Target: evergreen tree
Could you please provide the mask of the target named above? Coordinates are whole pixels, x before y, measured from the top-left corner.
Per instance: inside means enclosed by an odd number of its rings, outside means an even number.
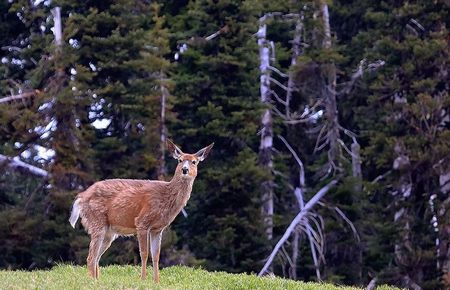
[[[20,0],[0,5],[0,188],[0,268],[33,268],[51,267],[55,261],[85,263],[88,238],[82,229],[72,230],[67,222],[73,196],[94,181],[109,178],[170,178],[176,162],[164,152],[164,140],[169,137],[186,152],[193,152],[215,141],[211,155],[199,168],[199,174],[186,210],[189,216],[177,218],[163,240],[162,264],[182,263],[235,272],[257,272],[274,244],[301,208],[300,191],[305,202],[330,179],[339,179],[338,183],[308,215],[307,221],[315,233],[315,247],[309,243],[311,231],[297,227],[270,269],[276,274],[304,280],[320,279],[348,284],[389,283],[409,288],[419,285],[425,289],[447,288],[450,283],[448,169],[449,144],[448,5],[438,1],[295,1],[279,3],[267,1],[150,1],[135,0],[74,2],[65,0],[35,1]],[[262,112],[271,112],[273,121],[273,171],[258,166]],[[118,240],[107,253],[104,263],[139,263],[137,244],[134,240]],[[269,242],[261,210],[261,184],[273,183],[273,239]],[[257,38],[260,17],[275,11],[266,19],[270,69],[261,73]],[[261,74],[270,76],[270,97],[261,105],[259,84]],[[60,43],[55,40],[53,10],[61,6],[62,38]],[[41,173],[12,167],[19,162]],[[302,160],[302,168],[293,157],[293,151]],[[311,255],[311,248],[316,248],[316,256]]]
[[[174,80],[176,84],[173,94],[175,95],[173,111],[177,114],[177,121],[170,124],[169,133],[188,152],[200,148],[214,140],[215,146],[205,165],[200,165],[199,174],[187,210],[189,218],[177,220],[174,226],[196,257],[206,260],[206,266],[211,269],[219,269],[235,272],[256,271],[265,248],[260,225],[259,204],[259,185],[262,175],[256,164],[257,133],[259,120],[257,85],[258,68],[256,41],[251,35],[256,32],[256,15],[248,3],[241,4],[222,1],[208,4],[195,0],[182,9],[183,13],[171,17],[169,24],[174,33],[172,37],[174,45],[187,46],[187,51],[181,54],[175,69]],[[221,30],[219,35],[209,41],[205,38]]]
[[[439,271],[443,271],[438,262],[447,255],[438,256],[434,245],[437,234],[431,220],[436,217],[434,196],[440,196],[438,179],[443,169],[439,163],[449,154],[444,144],[448,143],[448,122],[444,121],[448,113],[448,76],[441,68],[448,66],[448,48],[445,37],[447,30],[443,20],[448,13],[448,6],[422,1],[410,3],[391,2],[381,3],[368,1],[357,5],[339,4],[336,19],[342,19],[349,15],[355,15],[352,19],[353,25],[362,28],[346,34],[345,38],[350,40],[347,51],[353,58],[353,63],[363,58],[370,60],[385,59],[386,65],[381,73],[372,76],[345,101],[346,106],[355,108],[346,113],[349,121],[355,124],[361,137],[364,156],[365,180],[374,182],[367,185],[370,203],[367,209],[371,215],[376,212],[376,219],[365,229],[368,245],[364,260],[377,262],[367,264],[373,275],[387,282],[413,287],[414,283],[429,289],[438,288]],[[339,23],[339,28],[348,31],[348,24]],[[366,43],[374,43],[369,48]],[[439,243],[445,243],[445,238]]]
[[[37,136],[39,143],[54,150],[55,156],[50,165],[51,182],[50,194],[44,192],[45,216],[39,215],[36,220],[49,220],[49,230],[53,230],[57,246],[66,249],[58,254],[63,260],[76,255],[77,262],[83,262],[85,254],[76,251],[87,246],[86,239],[79,239],[66,222],[74,194],[99,178],[120,177],[146,178],[155,176],[155,170],[158,135],[154,133],[159,115],[158,104],[160,90],[155,88],[161,80],[160,74],[167,72],[168,64],[163,58],[167,50],[167,42],[158,12],[158,5],[128,1],[117,3],[93,2],[88,5],[62,1],[51,4],[62,6],[63,38],[60,44],[55,44],[53,35],[49,34],[53,21],[45,22],[42,17],[49,17],[51,8],[42,3],[35,5],[24,1],[14,5],[13,9],[31,12],[23,22],[30,26],[29,50],[43,56],[35,66],[30,65],[23,77],[30,88],[39,89],[39,99],[34,98],[35,106],[27,108],[33,118],[27,124],[20,119],[24,132],[34,132],[33,128],[40,125],[39,118],[48,124],[48,132],[44,136]],[[111,123],[108,127],[98,130],[92,126],[98,118]],[[135,259],[135,248],[128,245],[128,253],[121,251],[127,256],[126,261],[131,262]],[[52,255],[47,251],[41,251],[41,255]],[[65,239],[63,244],[57,237]]]

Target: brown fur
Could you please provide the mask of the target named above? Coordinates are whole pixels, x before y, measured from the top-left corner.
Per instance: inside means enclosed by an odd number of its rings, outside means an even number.
[[[167,145],[169,150],[179,162],[171,181],[116,179],[107,180],[96,182],[85,191],[78,194],[73,209],[78,205],[82,223],[91,237],[87,262],[89,274],[96,279],[99,277],[99,261],[102,254],[106,251],[117,236],[122,235],[137,235],[142,263],[141,278],[146,279],[146,266],[150,244],[153,264],[153,279],[159,283],[159,259],[162,231],[172,222],[189,200],[195,178],[197,174],[197,163],[205,158],[214,144],[207,146],[195,154],[185,154],[174,144],[169,141]],[[189,164],[188,173],[184,175],[181,168]],[[74,225],[78,216],[75,216]]]

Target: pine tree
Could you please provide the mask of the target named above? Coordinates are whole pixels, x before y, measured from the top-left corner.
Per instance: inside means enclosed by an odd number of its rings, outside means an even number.
[[[177,32],[172,35],[174,46],[187,47],[187,50],[180,54],[173,78],[176,84],[173,93],[175,97],[173,110],[178,119],[170,124],[169,131],[172,138],[188,152],[197,150],[213,141],[216,142],[211,155],[205,163],[200,165],[199,174],[190,200],[186,209],[189,215],[187,219],[177,219],[174,227],[198,259],[206,259],[206,266],[211,269],[220,269],[234,272],[257,271],[264,245],[259,212],[259,185],[262,174],[256,163],[257,133],[259,118],[257,79],[258,73],[256,40],[251,35],[256,32],[256,16],[251,6],[221,1],[209,5],[195,0],[182,9],[180,14],[172,17],[169,22],[172,31]]]
[[[87,5],[70,2],[60,1],[51,5],[60,5],[62,12],[63,40],[58,45],[49,31],[54,22],[44,22],[42,17],[49,17],[51,8],[42,3],[36,5],[24,2],[14,3],[14,9],[30,12],[24,22],[30,26],[30,50],[41,57],[36,64],[26,68],[26,74],[22,74],[22,80],[31,88],[40,90],[39,99],[33,97],[34,107],[26,108],[30,113],[29,123],[20,122],[22,128],[19,135],[21,139],[27,131],[34,132],[33,127],[48,123],[49,131],[44,136],[37,136],[39,143],[54,150],[55,155],[49,167],[51,177],[49,190],[42,193],[46,198],[42,212],[36,220],[48,220],[48,229],[54,231],[54,247],[64,247],[64,251],[59,253],[61,258],[76,257],[76,262],[83,262],[83,254],[74,252],[87,246],[86,239],[81,238],[69,228],[66,221],[73,195],[97,179],[111,177],[149,178],[156,175],[157,146],[159,142],[155,129],[159,116],[159,100],[160,90],[155,88],[161,81],[161,73],[167,73],[168,63],[163,57],[167,51],[167,41],[158,12],[158,5],[143,3],[136,5],[135,1],[125,1],[118,3],[93,2]],[[133,261],[135,247],[125,246],[129,253],[121,252],[128,262]],[[97,129],[92,126],[98,118],[111,123],[104,129]],[[41,251],[41,255],[52,255],[50,246],[48,250]],[[61,237],[68,237],[62,244]],[[43,28],[39,31],[41,23]]]
[[[353,56],[354,62],[365,57],[369,60],[384,59],[387,63],[381,73],[372,76],[344,102],[355,110],[345,113],[361,134],[362,140],[365,179],[373,182],[367,185],[370,202],[368,206],[369,213],[379,217],[371,225],[366,223],[369,235],[365,237],[370,245],[365,254],[365,261],[378,261],[368,264],[373,276],[379,275],[378,279],[410,287],[418,284],[425,288],[439,288],[437,273],[444,270],[439,261],[445,260],[441,245],[438,249],[433,244],[437,237],[442,246],[446,239],[436,232],[443,225],[437,221],[435,226],[428,221],[437,219],[436,210],[439,203],[439,188],[438,177],[445,169],[439,164],[449,153],[444,149],[448,132],[445,107],[448,102],[448,76],[442,73],[442,67],[448,66],[448,48],[445,44],[446,27],[442,20],[448,12],[448,6],[420,1],[409,3],[382,3],[368,1],[361,5],[339,4],[337,19],[344,19],[346,15],[352,15],[353,27],[362,27],[360,31],[353,30],[346,38],[352,40],[347,52]],[[339,23],[340,29],[349,29],[345,23]],[[367,43],[373,43],[373,47],[366,47]]]
[[[169,64],[164,58],[168,51],[167,32],[163,27],[164,19],[160,16],[158,4],[151,4],[132,1],[124,1],[113,3],[93,2],[87,7],[83,4],[68,3],[68,10],[72,12],[67,25],[67,36],[78,56],[77,66],[81,72],[89,72],[93,76],[82,80],[90,95],[89,122],[103,121],[107,126],[97,128],[91,142],[94,153],[95,175],[96,179],[115,178],[156,178],[160,143],[159,137],[160,99],[164,76],[168,74]],[[137,262],[138,257],[135,245],[132,241],[115,242],[112,250],[115,261]]]

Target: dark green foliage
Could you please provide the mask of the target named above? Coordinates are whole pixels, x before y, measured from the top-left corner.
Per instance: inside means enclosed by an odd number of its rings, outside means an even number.
[[[424,288],[435,289],[439,280],[438,274],[435,240],[438,236],[434,233],[431,220],[433,216],[429,202],[431,195],[441,193],[437,178],[449,168],[439,166],[448,156],[448,123],[443,119],[442,110],[448,106],[448,75],[442,72],[441,67],[448,67],[448,49],[446,37],[448,33],[443,20],[448,13],[448,6],[420,1],[412,3],[365,2],[353,6],[353,13],[347,3],[337,4],[336,17],[337,28],[349,32],[348,54],[354,54],[352,68],[359,59],[366,58],[370,60],[383,59],[387,63],[379,73],[368,75],[355,92],[343,100],[344,107],[353,107],[353,112],[348,112],[348,120],[360,135],[365,162],[363,171],[368,181],[387,173],[385,178],[377,180],[376,184],[367,184],[369,199],[368,210],[376,215],[366,219],[373,222],[364,227],[368,248],[368,259],[375,261],[368,271],[380,274],[386,281],[400,282],[406,275]],[[353,32],[348,30],[342,16],[355,13],[353,19],[362,29]],[[394,161],[402,156],[408,156],[408,164],[399,170],[395,170]],[[408,195],[399,188],[408,183],[412,186]],[[395,253],[394,247],[401,247]]]
[[[298,165],[277,135],[284,136],[305,164],[305,202],[331,178],[340,181],[313,211],[323,219],[324,259],[320,266],[323,280],[365,286],[372,278],[409,288],[408,278],[428,290],[450,286],[450,267],[448,223],[450,201],[439,180],[449,169],[449,89],[448,4],[444,1],[325,1],[329,4],[332,45],[325,48],[320,1],[186,1],[45,1],[38,3],[20,0],[0,4],[0,97],[27,92],[33,95],[17,101],[0,103],[0,154],[19,157],[23,161],[51,172],[51,179],[44,180],[0,166],[0,268],[48,268],[56,262],[85,263],[89,238],[79,226],[73,231],[67,221],[74,195],[97,180],[108,178],[132,178],[155,179],[159,171],[161,120],[161,86],[169,90],[165,120],[168,136],[186,152],[193,153],[215,141],[210,156],[199,165],[199,173],[187,209],[188,217],[179,216],[163,238],[162,265],[182,263],[231,272],[258,272],[274,244],[283,233],[300,208],[292,190],[300,183]],[[362,178],[352,176],[352,156],[341,146],[329,155],[330,145],[314,151],[321,126],[331,129],[326,103],[320,103],[315,110],[325,114],[310,122],[288,125],[274,111],[274,175],[270,176],[258,166],[259,131],[262,108],[260,103],[258,46],[256,36],[259,17],[273,11],[304,14],[300,52],[296,66],[290,67],[295,21],[280,17],[269,20],[267,38],[274,42],[275,54],[271,64],[286,73],[292,72],[297,90],[292,93],[290,113],[299,116],[331,93],[325,89],[336,73],[336,112],[339,125],[353,132],[361,148]],[[275,182],[274,241],[266,241],[262,225],[260,183],[269,179]],[[119,239],[107,253],[100,263],[140,263],[135,239]],[[296,274],[299,279],[314,280],[316,275],[306,235],[301,234]],[[57,48],[52,32],[53,22],[50,11],[55,5],[62,8],[63,44]],[[291,268],[284,253],[276,258],[272,269],[276,275],[292,275]],[[368,64],[382,59],[386,64],[377,70],[368,69],[357,79],[351,79],[362,59]],[[166,155],[167,179],[171,178],[176,161]],[[349,149],[353,139],[339,128],[339,136]],[[42,158],[42,148],[53,149],[54,157]],[[283,249],[291,256],[293,241],[292,236]],[[340,209],[356,229],[359,237],[335,208]],[[273,100],[272,107],[283,113],[284,105]],[[284,84],[287,79],[272,72],[272,77]],[[274,84],[272,88],[282,98],[286,93]],[[331,159],[340,166],[327,172]],[[106,127],[93,126],[101,121],[106,122]],[[434,245],[439,238],[439,249]]]
[[[245,5],[223,1],[207,5],[199,1],[189,3],[185,14],[174,16],[169,23],[174,29],[173,40],[182,44],[186,40],[189,49],[180,56],[173,78],[176,85],[173,92],[175,96],[173,110],[178,119],[170,124],[169,135],[181,145],[185,152],[193,152],[215,141],[211,156],[200,166],[198,179],[195,183],[191,199],[186,209],[190,216],[186,219],[178,219],[174,227],[182,232],[181,241],[189,246],[196,256],[206,260],[207,267],[235,272],[254,271],[260,266],[259,262],[265,251],[259,220],[258,200],[261,171],[256,165],[257,153],[251,148],[256,148],[256,136],[259,121],[257,77],[257,59],[253,58],[256,47],[254,38],[256,15]],[[188,42],[188,39],[210,35],[226,26],[226,32],[211,40],[198,43]]]

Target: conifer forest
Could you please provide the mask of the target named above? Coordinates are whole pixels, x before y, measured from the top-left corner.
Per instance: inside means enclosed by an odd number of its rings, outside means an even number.
[[[183,265],[233,273],[270,274],[297,280],[328,282],[362,287],[389,284],[410,289],[450,289],[450,31],[450,0],[347,0],[301,0],[279,1],[253,0],[173,0],[161,1],[139,0],[2,0],[0,10],[0,269],[48,269],[61,262],[85,265],[90,238],[79,224],[74,231],[68,221],[75,195],[98,180],[117,178],[170,180],[178,162],[167,152],[166,141],[171,140],[186,152],[195,152],[213,142],[214,146],[206,160],[200,164],[189,203],[163,235],[160,266]],[[123,237],[114,242],[101,260],[101,264],[141,264],[135,237]]]

